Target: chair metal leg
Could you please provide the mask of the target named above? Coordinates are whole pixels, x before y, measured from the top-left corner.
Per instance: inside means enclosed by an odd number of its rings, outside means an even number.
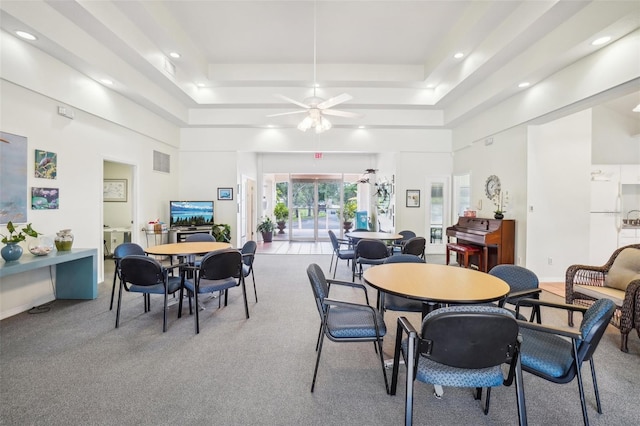
[[[119,326],[119,322],[121,309],[122,289],[122,282],[120,282],[118,296],[117,308],[116,319],[115,328],[118,328]]]
[[[113,282],[112,287],[111,298],[110,302],[110,306],[109,310],[112,310],[113,306],[114,297],[116,285],[117,273],[117,266],[116,264],[116,269],[114,272]]]
[[[489,409],[490,399],[491,389],[489,386],[487,389],[484,410],[483,410],[485,415],[488,415]]]
[[[594,388],[597,406],[597,412],[602,415],[602,410],[598,387],[597,382],[594,362],[592,357],[590,360],[590,367],[592,376],[592,380]]]
[[[414,373],[415,353],[415,339],[409,338],[408,343],[408,347],[406,357],[407,360],[406,365],[406,388],[405,411],[405,426],[412,426],[413,408]]]
[[[579,390],[579,392],[581,403],[583,415],[584,425],[587,426],[589,425],[588,415],[586,403],[585,399],[583,383],[580,366],[578,365],[576,361],[578,358],[577,344],[576,340],[573,340],[573,344],[574,364],[576,364],[576,373]]]
[[[167,288],[165,283],[164,303],[163,312],[163,333],[166,332],[167,326],[167,315],[168,297]]]
[[[252,269],[251,274],[254,288],[254,292],[256,303],[258,302],[257,293],[256,285],[255,281],[255,277]]]
[[[195,323],[195,334],[199,334],[199,319],[198,298],[198,293],[197,288],[195,292],[194,290],[194,304],[196,308],[195,311],[194,319]],[[191,309],[191,305],[190,303],[190,307]]]
[[[523,379],[520,358],[518,354],[518,359],[516,363],[515,376],[515,384],[517,396],[517,405],[519,421],[519,426],[527,426],[528,422],[527,418],[525,398],[523,384]]]
[[[240,277],[243,294],[245,308],[246,318],[249,319],[249,314],[247,298],[246,292],[246,288],[245,283],[244,276],[242,276]]]
[[[317,374],[320,358],[323,344],[324,338],[321,338],[319,344],[317,351],[318,352],[315,366],[314,371],[311,388],[311,392],[315,391],[314,390]],[[323,320],[323,322],[321,328],[321,335],[324,337],[325,324]],[[325,320],[326,322],[326,317]]]
[[[388,394],[390,393],[388,379],[386,373],[385,362],[383,357],[382,344],[382,338],[379,337],[377,340],[377,348],[376,352],[378,352],[380,358],[383,375],[384,378],[385,388],[386,393]]]

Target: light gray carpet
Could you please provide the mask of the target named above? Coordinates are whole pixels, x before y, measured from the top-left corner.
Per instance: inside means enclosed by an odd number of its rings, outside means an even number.
[[[185,307],[182,319],[177,319],[177,305],[170,307],[168,331],[162,334],[162,299],[152,298],[152,311],[144,315],[141,296],[125,294],[120,329],[114,329],[115,311],[109,311],[110,282],[100,285],[100,297],[93,301],[54,301],[49,312],[37,314],[25,313],[0,321],[0,423],[8,425],[40,424],[53,425],[157,425],[164,424],[263,425],[401,425],[404,418],[403,366],[397,396],[386,395],[382,375],[373,344],[325,342],[315,392],[310,394],[319,321],[305,269],[313,261],[328,270],[330,255],[258,255],[255,264],[259,303],[255,303],[251,279],[247,286],[251,319],[245,319],[240,289],[232,289],[228,306],[217,310],[217,300],[206,301],[207,309],[201,312],[201,333],[195,336],[193,318]],[[628,355],[618,351],[619,331],[610,326],[595,356],[604,414],[597,414],[588,366],[583,367],[589,415],[592,425],[623,425],[637,423],[640,347],[638,336],[631,335]],[[489,414],[485,417],[470,390],[446,388],[443,400],[434,399],[431,386],[417,383],[414,414],[415,424],[446,425],[517,425],[515,389],[503,387],[493,389]],[[582,424],[582,419],[576,381],[565,385],[553,384],[524,373],[529,425]],[[385,341],[385,355],[391,357],[394,340],[396,314],[386,313],[389,334]],[[543,320],[562,324],[566,317],[543,310]],[[342,260],[338,268],[340,278],[350,278],[350,271]],[[348,298],[360,297],[350,289],[333,295]],[[416,325],[420,316],[409,316]],[[561,300],[554,295],[545,294],[550,299]]]

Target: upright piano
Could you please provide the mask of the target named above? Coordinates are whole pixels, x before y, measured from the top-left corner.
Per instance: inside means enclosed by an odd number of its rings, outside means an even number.
[[[485,272],[490,270],[494,266],[500,264],[514,264],[515,240],[515,221],[511,220],[479,218],[473,217],[463,217],[461,216],[456,224],[446,229],[447,242],[452,238],[456,238],[457,243],[474,245],[482,247],[483,253],[483,264]]]

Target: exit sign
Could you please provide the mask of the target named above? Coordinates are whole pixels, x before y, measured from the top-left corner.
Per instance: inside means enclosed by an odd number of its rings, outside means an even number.
[[[317,159],[322,159],[323,157],[323,153],[319,152],[317,152],[314,154],[314,158]]]

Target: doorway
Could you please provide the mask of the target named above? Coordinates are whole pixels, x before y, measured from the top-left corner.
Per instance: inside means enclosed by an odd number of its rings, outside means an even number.
[[[446,229],[449,224],[450,212],[449,210],[450,176],[431,176],[426,178],[427,195],[428,199],[426,203],[427,208],[426,215],[426,222],[425,227],[428,231],[426,249],[426,254],[440,254],[445,251],[446,237],[445,233]]]
[[[328,241],[328,230],[332,230],[339,235],[341,227],[340,214],[343,201],[341,196],[342,190],[342,177],[291,177],[290,182],[289,200],[290,210],[290,241]]]

